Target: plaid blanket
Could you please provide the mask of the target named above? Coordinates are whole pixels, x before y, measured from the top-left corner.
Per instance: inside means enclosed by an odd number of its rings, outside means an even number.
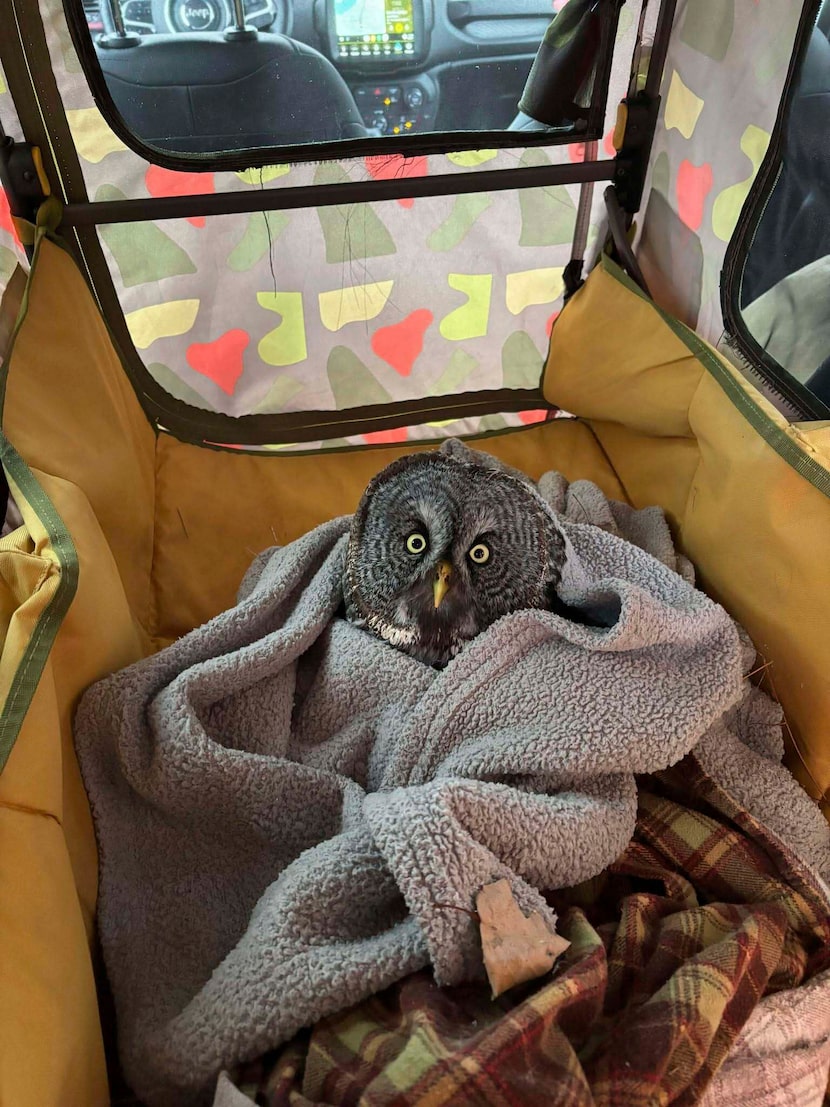
[[[697,1103],[762,997],[797,987],[830,966],[830,923],[822,890],[786,849],[721,791],[691,755],[668,771],[641,779],[637,831],[625,854],[599,877],[548,898],[560,916],[559,930],[572,944],[551,976],[492,1001],[485,985],[438,989],[427,972],[421,972],[352,1009],[325,1020],[284,1047],[231,1075],[237,1087],[264,1107],[310,1107],[314,1105],[393,1107],[475,1104],[497,1107],[623,1107]]]

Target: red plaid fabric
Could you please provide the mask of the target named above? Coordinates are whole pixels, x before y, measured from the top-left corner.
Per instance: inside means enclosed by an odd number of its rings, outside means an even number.
[[[666,1104],[696,1104],[762,996],[796,987],[830,965],[830,923],[821,891],[790,853],[723,793],[690,756],[672,770],[641,780],[637,833],[621,858],[597,879],[548,897],[560,915],[559,930],[572,943],[551,976],[493,1001],[484,985],[439,990],[425,971],[344,1013],[325,1020],[287,1046],[236,1073],[236,1083],[263,1107],[389,1107],[471,1105],[499,1107],[642,1107]]]

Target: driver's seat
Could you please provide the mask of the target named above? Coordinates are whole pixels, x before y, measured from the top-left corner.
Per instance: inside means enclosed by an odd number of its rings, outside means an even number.
[[[314,49],[282,35],[264,33],[240,40],[229,40],[219,32],[143,36],[136,45],[117,48],[96,43],[96,51],[112,100],[130,130],[142,141],[170,152],[201,153],[366,137],[367,131],[347,84],[330,61]]]

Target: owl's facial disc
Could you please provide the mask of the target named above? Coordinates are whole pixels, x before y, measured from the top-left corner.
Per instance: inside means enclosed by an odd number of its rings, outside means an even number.
[[[429,664],[447,662],[469,641],[504,615],[523,608],[545,606],[551,571],[552,532],[548,530],[547,517],[521,482],[498,471],[458,462],[435,452],[407,456],[392,463],[370,483],[353,518],[344,589],[348,616],[384,639]]]

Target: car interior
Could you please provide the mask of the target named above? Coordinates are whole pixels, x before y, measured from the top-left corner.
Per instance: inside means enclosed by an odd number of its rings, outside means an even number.
[[[516,109],[533,61],[554,13],[565,5],[551,0],[84,0],[84,15],[110,96],[128,128],[143,141],[163,151],[194,154],[355,138],[407,136],[428,132],[530,130],[546,128]]]

